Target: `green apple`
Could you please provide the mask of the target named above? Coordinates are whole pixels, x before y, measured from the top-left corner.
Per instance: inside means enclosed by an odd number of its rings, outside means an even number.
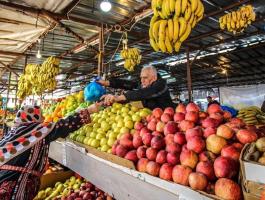
[[[90,138],[87,143],[87,145],[91,146],[91,142],[93,141],[93,138]]]
[[[101,128],[106,132],[107,131],[111,128],[109,124],[110,123],[108,123],[105,121],[104,120],[101,124]]]
[[[100,123],[94,123],[93,126],[93,130],[98,129],[96,128],[100,128]]]
[[[120,129],[120,133],[124,134],[125,133],[129,133],[130,132],[129,128],[125,127],[123,127]]]
[[[137,107],[133,106],[131,107],[131,111],[136,112],[139,110]]]
[[[91,132],[90,137],[92,138],[96,138],[97,132],[93,132],[95,131]]]
[[[124,107],[121,109],[122,113],[127,113],[131,110],[127,107]]]
[[[111,148],[107,145],[103,145],[101,148],[101,151],[106,152]]]
[[[86,131],[83,129],[81,129],[79,135],[85,136],[86,135]]]
[[[122,108],[122,104],[118,103],[114,103],[112,107],[117,109],[118,110]]]
[[[116,113],[117,111],[118,110],[114,107],[112,107],[111,111],[112,113]]]
[[[135,126],[134,125],[133,121],[126,121],[125,123],[125,127],[129,128],[127,129],[131,129]]]
[[[149,112],[145,110],[141,110],[139,114],[140,114],[140,117],[145,117],[149,115],[150,113]]]
[[[124,122],[122,121],[118,121],[117,126],[117,127],[122,128],[124,126]]]
[[[109,138],[107,144],[107,145],[111,147],[114,143],[114,142],[117,140],[113,138]]]
[[[140,122],[141,121],[141,117],[137,114],[133,114],[135,115],[132,115],[132,120],[135,122]]]
[[[123,121],[126,122],[127,121],[131,121],[132,120],[131,116],[127,115],[125,116]]]
[[[131,115],[135,114],[135,112],[133,111],[129,111],[128,114]]]
[[[98,148],[100,144],[100,141],[96,139],[94,139],[92,140],[90,145],[95,148]]]
[[[91,132],[86,132],[86,136],[89,137],[90,137]]]
[[[118,134],[119,132],[120,134],[120,131],[121,127],[117,127],[112,131]]]
[[[115,123],[112,123],[112,127],[113,131],[117,126],[117,123],[113,122]]]
[[[123,121],[123,117],[121,115],[117,115],[115,118],[115,120],[116,122]]]
[[[99,132],[96,136],[96,139],[99,140],[100,140],[106,136],[100,133]]]
[[[102,128],[98,128],[96,131],[96,132],[101,134],[105,134],[105,132]]]
[[[127,104],[126,103],[124,107],[129,108],[132,106],[128,103]]]
[[[109,138],[111,138],[116,139],[118,134],[119,133],[113,132],[112,132],[109,134]]]
[[[93,129],[94,128],[90,126],[86,126],[85,129],[86,133],[89,132],[91,132]]]
[[[89,139],[91,139],[89,137],[85,137],[84,141],[82,142],[85,144],[87,144]]]
[[[100,141],[100,146],[106,145],[108,140],[106,138],[102,138]]]
[[[107,150],[108,151],[106,152],[111,154],[112,153],[112,149],[111,148]]]
[[[124,133],[120,133],[117,135],[117,139],[120,139],[123,134]]]

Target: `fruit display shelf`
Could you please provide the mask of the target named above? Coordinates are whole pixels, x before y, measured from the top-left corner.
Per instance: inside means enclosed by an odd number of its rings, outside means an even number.
[[[126,167],[119,165],[103,159],[90,153],[84,148],[77,145],[71,142],[63,140],[59,140],[52,143],[50,147],[49,157],[53,159],[74,171],[93,183],[99,188],[111,195],[118,200],[126,199],[127,200],[159,200],[163,199],[172,200],[210,200],[210,198],[189,188],[151,176],[145,173],[142,173]]]

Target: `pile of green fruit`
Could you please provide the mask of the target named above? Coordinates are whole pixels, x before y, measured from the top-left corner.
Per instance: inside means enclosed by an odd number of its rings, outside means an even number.
[[[265,113],[261,111],[262,110],[258,107],[254,106],[250,106],[239,110],[237,117],[243,120],[248,125],[252,125],[265,124]]]
[[[82,127],[78,130],[70,134],[70,139],[98,149],[104,152],[111,153],[112,146],[116,140],[120,138],[123,134],[128,133],[134,133],[134,123],[141,121],[144,117],[148,116],[151,112],[148,108],[139,109],[129,104],[121,105],[123,104],[115,103],[110,107],[108,107],[98,113],[92,114],[92,122],[89,124]]]

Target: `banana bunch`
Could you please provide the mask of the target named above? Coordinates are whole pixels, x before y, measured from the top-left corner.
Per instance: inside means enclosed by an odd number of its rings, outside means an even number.
[[[140,64],[141,60],[140,50],[137,48],[131,48],[125,49],[125,48],[121,51],[120,55],[124,60],[125,58],[124,68],[131,72],[134,71],[135,66],[139,64]]]
[[[256,15],[251,5],[246,5],[248,6],[243,6],[239,9],[236,11],[234,11],[223,16],[219,18],[219,21],[220,27],[222,30],[226,29],[230,32],[233,32],[233,34],[240,33],[238,32],[243,32],[246,27],[253,21],[255,21]]]
[[[201,0],[152,0],[152,9],[154,14],[150,22],[149,35],[150,40],[150,44],[155,51],[160,51],[164,53],[173,53],[173,51],[178,52],[180,48],[182,43],[187,39],[191,32],[192,28],[203,18],[204,12],[204,7]]]
[[[246,124],[251,125],[265,124],[265,113],[261,111],[262,110],[258,107],[254,106],[250,106],[239,110],[237,117],[243,120]]]
[[[58,76],[59,70],[59,66],[60,60],[54,57],[50,57],[44,61],[42,65],[32,64],[28,64],[25,69],[25,74],[20,77],[18,84],[18,90],[17,94],[20,99],[24,99],[25,97],[30,95],[33,94],[41,95],[44,91],[52,91],[56,89],[57,83],[55,78],[57,74]]]

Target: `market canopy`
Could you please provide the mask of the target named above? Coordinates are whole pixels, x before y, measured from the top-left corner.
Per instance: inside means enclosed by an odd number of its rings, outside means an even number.
[[[0,93],[7,90],[9,72],[12,72],[11,90],[15,90],[17,83],[17,78],[23,71],[25,63],[41,63],[48,57],[52,55],[61,58],[61,75],[58,79],[58,89],[69,89],[75,85],[85,84],[91,77],[97,74],[98,39],[101,23],[104,28],[104,55],[105,71],[113,76],[135,79],[142,65],[153,64],[158,68],[161,75],[168,80],[170,87],[176,91],[186,89],[186,66],[187,58],[185,52],[189,51],[192,68],[192,83],[193,89],[208,88],[230,85],[253,84],[264,83],[265,77],[265,69],[264,46],[265,42],[264,27],[265,14],[264,1],[260,0],[255,1],[245,0],[238,1],[234,0],[219,1],[215,0],[202,0],[205,7],[205,17],[195,27],[189,37],[182,46],[180,52],[173,55],[156,52],[150,46],[148,32],[151,17],[150,0],[133,0],[129,1],[119,0],[111,0],[112,10],[106,14],[99,9],[100,0],[62,0],[58,1],[52,0],[42,0],[38,1],[30,0],[6,0],[0,2],[0,70],[1,79]],[[242,33],[235,35],[219,28],[219,17],[232,10],[236,10],[243,4],[252,4],[257,15],[256,20]],[[127,72],[122,66],[123,62],[119,55],[122,45],[123,31],[128,32],[128,46],[139,48],[143,57],[140,65],[134,73]],[[40,48],[43,57],[39,60],[35,55]],[[40,44],[37,39],[41,38]],[[197,58],[194,62],[191,60]]]

